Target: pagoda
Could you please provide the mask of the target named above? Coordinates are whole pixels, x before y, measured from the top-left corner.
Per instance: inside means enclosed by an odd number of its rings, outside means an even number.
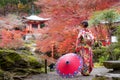
[[[49,18],[43,18],[33,14],[30,16],[22,18],[25,19],[23,21],[25,24],[25,30],[24,28],[25,32],[25,36],[24,40],[28,40],[34,37],[35,39],[42,34],[40,33],[41,29],[42,28],[45,26],[45,22],[51,19]]]
[[[35,16],[35,12],[34,5],[32,5],[32,9],[31,10],[32,14],[31,15],[27,17],[23,17],[24,20],[22,21],[24,22],[26,26],[25,27],[25,33],[26,35],[25,36],[26,38],[30,36],[32,36],[36,37],[37,34],[39,37],[41,29],[42,28],[45,26],[45,22],[51,19],[49,18],[43,18],[36,15]]]
[[[44,23],[49,20],[51,19],[49,18],[44,18],[34,15],[32,15],[28,17],[25,17],[26,20],[25,21],[26,25],[26,29],[27,31],[32,33],[36,31],[36,30],[40,30],[43,26],[44,28]]]

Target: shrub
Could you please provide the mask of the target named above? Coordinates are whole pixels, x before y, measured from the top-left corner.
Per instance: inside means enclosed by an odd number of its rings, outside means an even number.
[[[111,45],[104,47],[103,46],[99,48],[95,48],[93,51],[93,58],[94,62],[98,62],[101,63],[107,60],[119,60],[120,58],[120,47],[119,43],[112,43]]]
[[[120,45],[119,41],[118,43],[112,43],[107,49],[107,53],[111,54],[110,55],[109,60],[118,60],[120,57],[119,58],[120,54],[120,47],[119,43]]]
[[[106,54],[107,48],[102,46],[101,48],[97,48],[93,50],[93,58],[94,62],[100,62],[100,63],[104,61],[105,59],[106,61],[106,55],[110,56],[109,55],[107,52]]]
[[[21,38],[21,34],[11,31],[3,30],[1,32],[0,44],[0,48],[7,49],[15,49],[19,48],[23,46],[23,42]]]

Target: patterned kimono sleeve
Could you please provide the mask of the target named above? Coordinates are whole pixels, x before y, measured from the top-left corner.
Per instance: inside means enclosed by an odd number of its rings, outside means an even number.
[[[80,40],[80,39],[82,35],[82,30],[80,30],[78,36],[77,35],[76,47],[79,46],[81,41]]]
[[[89,34],[91,38],[92,43],[91,44],[91,45],[94,44],[94,39],[95,39],[91,31],[89,31]]]

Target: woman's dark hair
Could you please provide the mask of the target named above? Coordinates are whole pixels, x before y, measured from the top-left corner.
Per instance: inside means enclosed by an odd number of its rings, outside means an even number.
[[[82,21],[81,23],[85,29],[86,28],[88,27],[88,22],[86,21]]]

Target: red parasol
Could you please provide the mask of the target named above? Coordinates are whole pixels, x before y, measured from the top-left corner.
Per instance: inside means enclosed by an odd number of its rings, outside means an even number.
[[[71,53],[67,53],[69,54],[66,54],[59,58],[56,64],[56,70],[57,72],[60,76],[68,78],[73,77],[82,69],[83,65],[83,59],[79,56],[77,54]]]

